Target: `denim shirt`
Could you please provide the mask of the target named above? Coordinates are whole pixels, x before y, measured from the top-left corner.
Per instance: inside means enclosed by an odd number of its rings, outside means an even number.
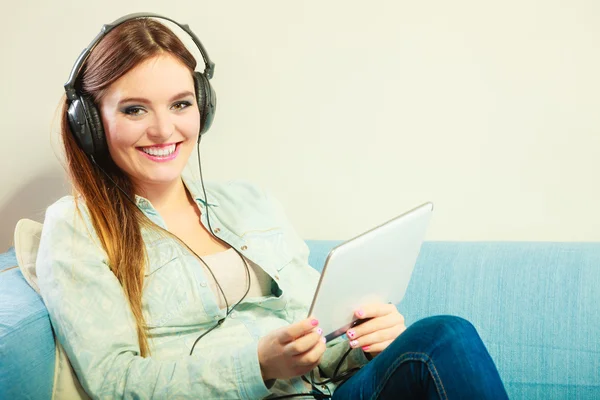
[[[195,339],[225,317],[226,310],[220,309],[199,260],[168,236],[143,227],[142,232],[147,258],[142,301],[143,314],[147,322],[151,356],[141,358],[134,319],[122,287],[109,267],[107,257],[94,230],[85,203],[79,200],[79,213],[73,196],[63,197],[47,209],[36,265],[40,289],[57,338],[63,346],[82,386],[92,398],[162,399],[167,398],[260,399],[275,394],[306,392],[306,386],[299,377],[277,381],[268,388],[261,376],[257,348],[259,338],[274,330],[305,318],[319,278],[319,273],[308,265],[308,247],[290,225],[279,203],[266,192],[244,182],[233,182],[207,185],[207,203],[199,182],[183,180],[202,213],[201,223],[208,228],[206,217],[208,212],[213,233],[262,268],[273,280],[271,295],[244,299],[220,326],[201,339],[190,356],[190,351]],[[348,347],[348,340],[339,338],[328,343],[320,366],[329,376]],[[156,224],[167,229],[163,220],[147,199],[137,196],[136,200],[139,208]],[[354,349],[339,371],[368,362],[361,349]],[[332,393],[336,386],[329,384]]]

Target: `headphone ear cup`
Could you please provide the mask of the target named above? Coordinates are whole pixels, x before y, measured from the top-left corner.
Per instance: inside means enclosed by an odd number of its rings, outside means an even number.
[[[103,153],[107,150],[106,140],[100,113],[93,101],[89,97],[83,96],[81,100],[85,110],[91,138],[93,145],[93,153],[89,155],[98,155]]]
[[[201,135],[207,132],[212,124],[216,108],[216,95],[209,81],[203,73],[195,71],[194,74],[197,102],[199,107],[201,126],[200,133]]]
[[[79,96],[70,102],[67,112],[67,117],[71,132],[79,147],[88,155],[94,155],[94,144],[92,140],[92,136],[90,132],[88,120],[86,116],[86,112],[81,98]]]

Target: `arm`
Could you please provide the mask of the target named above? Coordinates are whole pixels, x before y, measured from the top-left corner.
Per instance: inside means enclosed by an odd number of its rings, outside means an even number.
[[[205,358],[200,354],[192,356],[183,355],[175,360],[160,360],[140,357],[135,323],[121,285],[108,267],[105,253],[99,243],[87,218],[82,219],[78,217],[72,201],[62,200],[47,210],[37,261],[37,269],[42,296],[46,304],[57,339],[61,342],[83,387],[92,398],[227,398],[258,399],[271,394],[262,380],[258,359],[256,341],[238,350],[224,349],[218,358]]]

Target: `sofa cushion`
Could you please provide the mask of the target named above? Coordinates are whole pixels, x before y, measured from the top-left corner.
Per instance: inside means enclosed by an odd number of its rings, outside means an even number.
[[[35,266],[40,240],[42,228],[42,224],[32,220],[26,219],[22,219],[17,222],[14,233],[15,251],[18,264],[25,279],[34,290],[40,295],[40,291],[37,282],[37,278]]]
[[[14,268],[18,267],[17,264],[14,247],[11,247],[9,250],[4,253],[0,253],[0,272]]]
[[[52,388],[54,371],[55,347],[51,326],[47,311],[41,298],[29,285],[18,268],[7,270],[6,267],[17,264],[14,254],[12,258],[4,256],[2,261],[10,261],[10,265],[0,265],[0,324],[0,399],[50,399],[52,395]]]
[[[38,222],[27,219],[22,219],[16,224],[14,236],[16,257],[22,274],[31,287],[39,294],[40,292],[37,282],[36,268],[35,267],[39,246],[42,228],[42,224]],[[55,360],[52,399],[89,399],[78,380],[72,368],[65,352],[60,343],[54,340],[55,344]]]

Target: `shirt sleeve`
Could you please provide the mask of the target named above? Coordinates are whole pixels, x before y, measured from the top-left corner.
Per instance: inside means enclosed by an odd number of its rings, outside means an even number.
[[[327,377],[332,377],[342,357],[350,348],[349,341],[343,336],[341,336],[327,343],[327,349],[321,361],[320,366]],[[368,363],[369,361],[362,349],[358,348],[351,350],[338,369],[338,374],[353,368],[362,366]]]
[[[262,379],[257,352],[257,341],[236,350],[223,349],[218,357],[205,358],[200,353],[174,360],[159,360],[151,356],[141,358],[134,319],[122,287],[116,277],[109,268],[106,255],[88,220],[76,212],[74,202],[61,200],[49,208],[46,214],[36,266],[41,293],[48,310],[56,337],[63,346],[82,386],[91,397],[97,399],[115,399],[211,398],[260,399],[271,394]]]

